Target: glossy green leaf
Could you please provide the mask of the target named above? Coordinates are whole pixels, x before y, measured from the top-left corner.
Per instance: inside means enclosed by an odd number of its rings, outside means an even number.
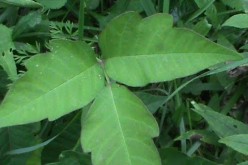
[[[44,6],[45,8],[52,9],[58,9],[62,7],[66,4],[67,0],[37,0],[37,2],[38,2]]]
[[[233,51],[216,44],[196,33],[188,29],[176,28],[172,28],[173,21],[171,16],[166,14],[156,14],[142,20],[138,14],[134,12],[128,12],[114,19],[106,28],[102,33],[99,41],[105,63],[106,72],[112,79],[130,86],[142,86],[148,83],[167,81],[186,76],[196,73],[215,64],[231,60],[236,60],[241,59],[241,55]]]
[[[1,0],[1,3],[8,5],[11,5],[21,7],[27,7],[34,8],[38,8],[42,7],[40,4],[32,0]]]
[[[248,28],[248,14],[238,14],[236,15],[235,15],[229,18],[224,22],[222,26],[226,26],[239,28],[243,29],[244,28]]]
[[[151,138],[158,136],[159,130],[156,121],[148,111],[144,104],[133,94],[124,87],[115,85],[107,87],[100,92],[87,114],[82,119],[82,126],[81,143],[84,151],[91,152],[93,165],[105,165],[109,164],[118,165],[160,165],[161,163],[157,150]]]
[[[50,45],[52,46],[52,53],[37,55],[30,59],[26,64],[28,70],[26,74],[13,84],[10,89],[0,107],[0,127],[22,124],[38,121],[47,118],[50,120],[54,120],[64,115],[84,106],[90,102],[104,85],[104,81],[102,75],[102,71],[95,58],[95,55],[90,47],[86,44],[82,42],[77,42],[62,40],[53,40]]]
[[[224,144],[228,146],[237,151],[246,155],[248,155],[248,134],[236,134],[238,135],[234,135],[223,138],[219,140],[219,142]]]
[[[220,137],[225,137],[237,134],[248,134],[248,126],[245,124],[228,116],[224,115],[214,111],[210,108],[202,104],[198,104],[194,102],[192,102],[194,108],[193,110],[200,115],[206,120],[213,131]]]

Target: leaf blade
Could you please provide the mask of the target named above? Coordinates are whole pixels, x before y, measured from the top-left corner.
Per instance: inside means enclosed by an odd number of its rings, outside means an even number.
[[[29,157],[30,157],[31,153],[25,153],[21,155],[11,155],[5,154],[11,150],[16,149],[17,149],[34,145],[41,140],[36,136],[34,136],[37,132],[39,128],[40,127],[38,123],[33,123],[35,124],[24,125],[12,127],[5,128],[1,128],[0,131],[0,142],[1,146],[0,151],[0,162],[3,164],[25,164],[25,163]]]
[[[113,20],[106,28],[101,35],[99,43],[102,51],[103,57],[106,61],[105,66],[107,74],[113,79],[130,86],[143,86],[150,83],[173,80],[173,79],[191,75],[218,63],[230,60],[237,60],[241,58],[241,55],[233,51],[216,44],[200,35],[190,30],[179,28],[172,28],[173,18],[166,14],[157,14],[146,18],[142,20],[138,14],[134,12],[130,12],[122,15]],[[115,38],[115,40],[109,40],[109,38]],[[110,47],[107,45],[113,45]]]
[[[67,0],[51,0],[53,1],[49,0],[37,0],[37,2],[38,2],[44,6],[45,8],[52,9],[58,9],[62,7],[66,4]]]
[[[18,78],[17,73],[16,65],[14,59],[13,54],[11,50],[12,49],[15,47],[13,42],[12,39],[12,30],[7,27],[3,25],[0,25],[0,34],[2,34],[2,38],[3,38],[0,42],[0,64],[5,71],[8,75],[11,80],[14,81]]]
[[[157,136],[159,132],[157,124],[140,100],[126,89],[117,85],[113,85],[105,88],[98,96],[92,106],[87,115],[83,118],[81,140],[82,146],[86,152],[92,152],[92,158],[93,164],[117,164],[121,165],[146,164],[152,164],[154,165],[161,164],[160,159],[155,146],[150,138]]]
[[[237,14],[229,18],[224,22],[222,26],[234,27],[244,29],[244,28],[248,28],[248,14]]]
[[[8,5],[11,5],[21,7],[25,7],[36,8],[40,8],[42,7],[41,4],[38,3],[32,0],[17,0],[19,1],[13,0],[3,0],[0,2]]]
[[[28,60],[26,64],[28,71],[25,75],[12,85],[3,102],[0,108],[0,127],[22,124],[38,121],[47,118],[50,120],[54,120],[87,104],[94,98],[97,93],[104,85],[104,81],[102,78],[102,71],[95,58],[92,50],[85,44],[81,42],[77,42],[61,40],[55,40],[52,42],[53,48],[53,52],[45,55],[38,55]]]
[[[241,122],[230,117],[214,111],[208,107],[202,104],[198,104],[194,102],[192,102],[192,103],[194,107],[193,111],[194,111],[200,115],[206,120],[213,131],[220,137],[225,137],[237,134],[244,134],[248,133],[248,126]]]
[[[224,144],[237,151],[246,155],[248,155],[248,134],[236,134],[238,135],[234,135],[223,138],[219,140],[219,142]]]

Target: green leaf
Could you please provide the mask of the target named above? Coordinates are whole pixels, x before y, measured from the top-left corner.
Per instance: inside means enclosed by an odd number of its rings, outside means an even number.
[[[0,25],[0,32],[1,36],[0,45],[0,53],[1,53],[12,48],[14,48],[14,43],[12,41],[12,30],[5,26],[1,24]]]
[[[194,102],[192,102],[192,103],[194,107],[193,111],[194,111],[200,115],[206,120],[213,131],[220,137],[225,137],[237,134],[248,134],[248,126],[245,124],[239,121],[232,118],[219,113],[214,111],[210,108],[202,104],[198,104]]]
[[[189,157],[181,152],[176,150],[177,149],[171,148],[165,148],[160,150],[160,153],[163,165],[217,165],[217,164],[206,159],[199,157]]]
[[[231,60],[236,60],[241,59],[241,55],[233,51],[216,44],[196,33],[190,30],[179,28],[172,28],[173,21],[171,16],[166,14],[156,14],[142,20],[138,14],[134,12],[128,12],[116,18],[110,23],[108,25],[101,35],[99,42],[105,62],[105,66],[107,74],[116,81],[132,86],[142,86],[148,83],[167,81],[186,76],[196,73],[215,64]]]
[[[92,10],[96,9],[99,5],[100,4],[100,0],[86,0],[85,3],[86,3],[86,7],[91,10]]]
[[[26,163],[26,165],[41,165],[41,154],[42,148],[35,150],[29,158]]]
[[[6,153],[8,155],[15,155],[19,154],[28,153],[30,152],[39,150],[43,147],[47,145],[59,136],[56,136],[52,138],[47,140],[46,141],[41,143],[40,141],[39,144],[34,145],[29,147],[20,148],[12,150]]]
[[[0,129],[0,160],[1,164],[7,165],[12,164],[27,164],[25,163],[32,153],[27,153],[19,155],[6,155],[7,152],[14,149],[20,149],[18,148],[28,147],[37,143],[39,139],[38,138],[34,136],[37,132],[39,128],[39,124],[31,124],[27,125],[24,125],[12,127],[4,128]]]
[[[152,114],[154,114],[164,103],[165,97],[163,96],[154,95],[144,92],[136,92],[135,94],[140,98],[147,107]]]
[[[31,30],[32,29],[37,25],[41,23],[42,19],[41,17],[41,13],[37,12],[31,12],[25,16],[21,17],[20,19],[14,28],[13,33],[13,37],[14,39],[19,36],[19,35]]]
[[[64,117],[60,120],[56,121],[56,126],[54,126],[53,131],[50,136],[55,136],[56,138],[43,148],[41,159],[42,157],[42,164],[45,164],[57,161],[62,151],[69,150],[73,148],[76,144],[80,138],[80,137],[81,121],[80,115],[79,113],[78,117],[71,119],[67,117],[69,116]],[[68,120],[71,122],[67,123],[64,123],[63,120]],[[58,130],[64,130],[62,131],[58,135]],[[65,130],[62,129],[66,128],[66,130]]]
[[[111,20],[115,17],[128,10],[129,10],[130,4],[135,0],[117,0],[110,9],[111,12],[106,16],[101,16],[103,15],[97,14],[92,12],[92,14],[97,20],[99,22],[100,28],[105,27],[109,22]],[[139,1],[141,0],[137,0]]]
[[[248,28],[248,14],[238,14],[236,15],[235,15],[231,17],[224,22],[222,26],[226,26],[239,28],[243,29],[244,28]]]
[[[199,7],[199,8],[196,12],[195,11],[191,17],[190,15],[190,17],[187,21],[187,22],[191,21],[196,18],[198,17],[210,7],[211,7],[211,5],[216,1],[214,0],[195,0],[195,1]]]
[[[1,0],[1,3],[8,5],[11,5],[21,7],[27,7],[34,8],[38,8],[42,7],[40,4],[32,0]]]
[[[154,3],[150,0],[140,0],[140,2],[145,11],[147,16],[148,16],[152,15],[156,13],[156,8],[155,10]]]
[[[204,130],[191,130],[181,135],[174,140],[184,140],[188,139],[189,140],[198,141],[198,140],[209,144],[218,145],[218,138],[212,131]]]
[[[18,76],[17,75],[17,71],[16,66],[13,55],[11,48],[12,49],[14,48],[14,44],[12,40],[12,30],[3,25],[0,25],[0,33],[2,38],[0,41],[0,66],[2,66],[2,67],[8,75],[9,77],[12,81],[16,80]]]
[[[82,119],[82,126],[81,143],[84,151],[91,152],[92,156],[93,165],[103,165],[107,164],[120,165],[160,165],[161,163],[157,150],[151,138],[159,135],[159,129],[156,121],[148,111],[144,104],[133,94],[128,90],[122,86],[112,85],[114,86],[109,86],[100,92],[89,111]]]
[[[3,97],[7,91],[7,85],[11,82],[8,78],[8,76],[6,72],[1,68],[3,67],[0,67],[0,103]]]
[[[197,32],[198,33],[199,33],[204,36],[206,36],[209,32],[212,26],[212,25],[208,23],[207,19],[206,18],[200,21],[194,26],[193,30]]]
[[[62,7],[66,4],[67,0],[37,0],[37,2],[38,2],[44,6],[45,8],[52,9],[58,9]]]
[[[64,151],[60,156],[59,162],[55,163],[46,164],[49,165],[91,165],[91,163],[90,156],[83,153],[72,151]]]
[[[15,65],[14,57],[12,51],[8,50],[4,52],[0,55],[0,64],[5,71],[8,75],[9,79],[13,81],[13,82],[18,79],[16,64]]]
[[[3,102],[0,108],[0,127],[22,124],[38,121],[47,118],[50,120],[54,120],[64,115],[82,107],[89,103],[104,86],[104,81],[102,75],[102,71],[95,58],[95,55],[90,47],[86,44],[82,42],[77,42],[62,40],[53,40],[50,45],[52,46],[52,52],[47,54],[43,54],[35,56],[29,60],[26,64],[28,70],[27,73],[12,85]]]
[[[239,135],[234,135],[223,138],[219,140],[219,142],[224,144],[228,146],[237,151],[246,155],[248,155],[248,134],[237,134]]]
[[[248,161],[243,162],[236,165],[248,165]]]
[[[248,0],[221,0],[223,4],[224,4],[230,7],[235,9],[240,10],[247,12],[248,10]]]
[[[144,8],[141,3],[140,0],[131,0],[127,9],[127,11],[135,11],[139,12],[139,13],[144,11]]]

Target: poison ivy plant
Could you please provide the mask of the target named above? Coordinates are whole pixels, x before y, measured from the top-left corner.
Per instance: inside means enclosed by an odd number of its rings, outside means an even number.
[[[86,152],[92,151],[93,164],[160,164],[159,157],[151,138],[158,136],[159,130],[156,122],[143,103],[132,93],[123,87],[115,85],[111,85],[102,90],[98,95],[87,115],[83,118],[82,127],[82,145]],[[100,140],[104,138],[104,142]]]
[[[155,119],[148,110],[144,103],[125,86],[141,87],[149,83],[168,81],[193,74],[216,64],[228,61],[241,59],[242,55],[214,43],[191,30],[172,27],[173,20],[171,16],[166,14],[158,14],[142,19],[136,12],[128,12],[112,20],[101,34],[99,43],[102,53],[98,58],[91,48],[85,43],[81,41],[53,40],[49,43],[52,52],[37,55],[26,61],[27,72],[19,79],[13,83],[0,107],[0,127],[4,127],[29,123],[45,119],[54,120],[62,116],[85,106],[93,101],[90,109],[82,114],[82,122],[81,143],[84,151],[91,152],[93,164],[100,165],[108,164],[129,165],[143,164],[160,165],[161,161],[157,149],[151,139],[159,135],[159,129]]]

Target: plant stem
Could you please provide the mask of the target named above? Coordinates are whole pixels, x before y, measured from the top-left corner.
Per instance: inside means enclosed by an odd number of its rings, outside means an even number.
[[[78,22],[79,26],[78,32],[79,30],[78,36],[79,34],[79,40],[83,40],[84,32],[84,9],[85,5],[83,4],[85,4],[84,0],[80,0],[80,4],[79,17],[79,24]]]
[[[76,151],[78,147],[81,143],[79,142],[81,142],[80,139],[81,138],[79,138],[76,144],[73,148],[72,151]]]
[[[163,13],[169,13],[170,0],[164,0],[163,3]]]

